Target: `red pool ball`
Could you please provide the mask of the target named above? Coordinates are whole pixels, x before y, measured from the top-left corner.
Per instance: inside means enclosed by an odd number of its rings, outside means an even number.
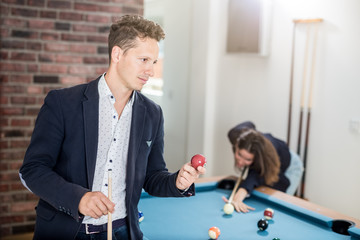
[[[274,210],[273,210],[270,208],[266,208],[264,212],[264,216],[267,220],[271,220],[272,219],[274,214]]]
[[[194,155],[191,159],[191,164],[196,170],[198,166],[200,166],[204,167],[204,164],[206,164],[206,160],[204,156],[200,154],[198,154]]]

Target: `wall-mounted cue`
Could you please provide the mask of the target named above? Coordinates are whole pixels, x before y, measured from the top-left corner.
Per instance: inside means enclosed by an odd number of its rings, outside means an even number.
[[[318,28],[318,24],[324,20],[320,18],[315,18],[313,19],[294,19],[293,38],[293,44],[291,65],[290,88],[289,112],[288,123],[287,145],[290,146],[291,133],[291,129],[292,101],[293,90],[294,72],[295,52],[296,33],[296,29],[299,24],[309,24],[307,27],[306,45],[305,50],[304,64],[301,94],[300,111],[299,126],[298,133],[297,154],[301,155],[302,130],[303,122],[303,116],[305,105],[305,96],[307,68],[308,62],[308,58],[309,38],[309,30],[310,24],[315,24]],[[308,107],[307,126],[305,139],[305,143],[303,161],[304,167],[305,169],[302,178],[302,183],[298,193],[303,198],[304,194],[305,170],[308,146],[309,130],[311,110],[312,100],[312,89],[314,76],[315,62],[315,58],[317,35],[317,29],[314,41],[312,62],[310,85]]]
[[[305,105],[305,99],[306,83],[308,59],[309,45],[310,34],[310,30],[309,26],[307,26],[306,41],[304,58],[303,75],[302,81],[301,96],[300,109],[299,124],[298,135],[297,154],[300,155],[301,155],[301,149],[302,131],[303,113]]]
[[[108,217],[107,234],[107,238],[108,240],[112,240],[112,215],[110,211],[108,213]],[[111,202],[112,200],[112,174],[111,176],[112,169],[108,169],[108,197]]]
[[[324,20],[320,18],[315,18],[317,19],[294,19],[293,22],[294,23],[292,37],[292,49],[291,60],[290,81],[289,100],[288,119],[287,140],[287,145],[290,146],[291,132],[292,115],[293,93],[294,72],[295,58],[296,38],[296,33],[297,25],[300,23],[316,23],[321,22]]]
[[[303,162],[304,168],[304,172],[302,177],[301,192],[300,197],[304,199],[305,181],[305,174],[307,162],[307,158],[309,138],[310,123],[312,104],[313,91],[314,83],[314,78],[315,66],[316,58],[317,40],[318,30],[318,26],[319,25],[315,26],[315,32],[313,48],[312,61],[310,77],[310,87],[308,97],[308,105],[307,122],[305,139],[304,154]]]
[[[293,31],[292,38],[292,48],[291,61],[290,80],[289,102],[288,119],[287,139],[287,144],[289,147],[290,143],[291,128],[292,116],[292,105],[293,91],[293,87],[294,69],[295,49],[296,31],[296,27],[297,23],[294,21]]]

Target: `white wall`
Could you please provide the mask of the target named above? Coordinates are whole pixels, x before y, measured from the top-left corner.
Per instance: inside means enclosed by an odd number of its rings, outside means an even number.
[[[319,17],[324,19],[319,29],[312,111],[307,163],[305,197],[311,201],[359,219],[360,209],[358,204],[360,197],[360,133],[349,129],[350,120],[360,121],[360,49],[359,45],[360,39],[360,1],[356,0],[273,0],[272,22],[270,30],[270,54],[266,57],[226,53],[227,17],[227,0],[193,0],[180,1],[168,0],[166,4],[164,21],[167,38],[165,43],[164,96],[162,103],[165,115],[165,129],[166,133],[165,154],[170,169],[175,169],[180,166],[196,153],[204,153],[208,160],[208,176],[234,174],[232,152],[226,136],[229,129],[241,121],[253,120],[259,130],[272,133],[286,141],[288,115],[291,49],[293,24],[293,19]],[[291,148],[296,150],[296,138],[300,108],[299,104],[302,74],[306,27],[298,25],[294,83],[293,114]]]
[[[319,32],[313,102],[307,162],[305,197],[312,201],[360,219],[360,209],[358,205],[360,194],[360,133],[349,131],[349,123],[351,119],[360,119],[360,89],[359,48],[360,28],[355,25],[360,19],[360,1],[273,1],[273,20],[271,34],[270,54],[268,58],[254,58],[238,55],[224,55],[219,59],[218,82],[217,102],[215,119],[220,130],[216,138],[218,148],[214,149],[216,159],[222,159],[231,163],[231,151],[223,152],[226,148],[224,133],[231,127],[240,121],[250,119],[254,121],[260,130],[267,131],[285,139],[287,126],[289,85],[291,50],[292,18],[320,17],[326,20],[320,25]],[[300,94],[303,65],[303,56],[298,47],[295,74],[295,79],[293,125],[291,147],[295,150],[295,138],[297,133],[299,105]],[[305,28],[299,26],[297,33],[300,48],[304,42]],[[213,174],[224,174],[231,171],[230,167],[220,169],[225,164],[215,161],[218,171]]]

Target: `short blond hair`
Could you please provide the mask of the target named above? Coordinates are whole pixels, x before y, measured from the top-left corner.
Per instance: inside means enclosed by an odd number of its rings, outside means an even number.
[[[154,22],[143,18],[142,16],[136,15],[124,15],[117,21],[111,25],[108,39],[108,43],[109,59],[111,59],[111,54],[113,46],[118,46],[125,52],[131,48],[136,47],[136,39],[138,38],[142,39],[146,38],[150,38],[159,41],[165,38],[165,34],[161,26]]]

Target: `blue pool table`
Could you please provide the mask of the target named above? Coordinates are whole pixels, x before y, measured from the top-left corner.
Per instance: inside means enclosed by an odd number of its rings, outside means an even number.
[[[333,210],[328,213],[326,209],[299,198],[265,187],[258,187],[250,197],[245,200],[246,204],[257,209],[246,214],[235,212],[231,215],[225,215],[223,211],[224,203],[221,196],[230,196],[234,180],[224,179],[220,181],[201,182],[196,184],[196,195],[188,198],[163,198],[153,197],[143,192],[139,205],[139,209],[144,215],[144,220],[140,223],[140,227],[145,237],[151,240],[171,240],[210,239],[208,235],[208,229],[213,226],[219,227],[221,233],[218,240],[255,239],[271,240],[275,238],[291,240],[302,239],[327,240],[360,239],[360,232],[358,221],[339,214],[341,221],[335,221],[338,217],[333,215]],[[260,231],[257,227],[257,222],[263,217],[263,213],[266,208],[273,208],[275,217],[269,221],[268,228],[264,231]]]

